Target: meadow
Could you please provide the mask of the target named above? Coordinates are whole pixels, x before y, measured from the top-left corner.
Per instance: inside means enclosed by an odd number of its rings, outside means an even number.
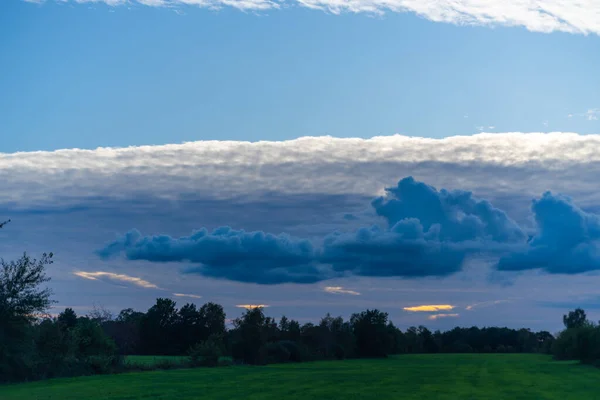
[[[359,399],[446,399],[450,400],[485,399],[508,399],[539,400],[600,399],[600,370],[573,362],[555,362],[549,356],[529,354],[423,354],[394,356],[387,359],[332,361],[261,366],[236,366],[220,368],[199,368],[58,379],[0,387],[0,399],[5,400],[46,400],[55,399],[68,400],[157,399],[166,400],[207,399]]]

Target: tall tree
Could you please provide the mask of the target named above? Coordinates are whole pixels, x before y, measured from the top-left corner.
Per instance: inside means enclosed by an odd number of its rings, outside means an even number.
[[[367,310],[351,316],[351,322],[356,340],[357,350],[359,357],[387,357],[391,350],[391,342],[387,328],[388,314],[375,309],[373,310]]]
[[[568,314],[563,316],[563,323],[567,329],[572,328],[579,328],[585,326],[587,322],[587,317],[585,312],[582,308],[578,308],[573,311],[569,312]]]
[[[75,312],[72,308],[67,308],[59,314],[58,319],[58,323],[60,327],[63,331],[68,331],[75,327],[77,323],[77,316]]]
[[[45,267],[52,263],[52,253],[49,254],[43,254],[41,259],[37,260],[31,258],[26,254],[16,261],[7,262],[0,259],[0,381],[15,379],[23,379],[28,376],[34,351],[30,328],[31,322],[40,316],[45,314],[52,303],[50,289],[40,287],[51,279],[45,275]]]

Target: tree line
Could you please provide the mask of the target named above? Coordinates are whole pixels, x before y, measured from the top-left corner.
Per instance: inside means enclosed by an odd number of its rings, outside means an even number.
[[[403,331],[391,322],[387,313],[375,309],[353,314],[348,320],[327,314],[317,323],[303,323],[283,316],[278,319],[265,315],[263,308],[248,309],[227,329],[224,308],[216,303],[207,303],[199,307],[190,303],[179,307],[172,299],[160,298],[146,312],[124,309],[115,317],[105,310],[98,309],[79,317],[73,309],[67,308],[55,318],[45,314],[52,304],[50,291],[40,286],[48,280],[43,269],[52,262],[52,253],[36,261],[25,255],[19,260],[8,263],[3,261],[0,277],[0,381],[23,381],[56,377],[120,372],[132,367],[123,361],[126,355],[180,355],[188,357],[185,366],[214,366],[232,363],[259,365],[278,363],[355,358],[384,358],[390,355],[416,353],[537,353],[553,354],[557,359],[579,359],[584,362],[597,362],[600,358],[600,328],[587,320],[583,310],[575,310],[564,317],[565,330],[556,336],[547,331],[535,332],[528,329],[515,329],[496,327],[455,328],[444,332],[437,330],[433,332],[424,326],[411,327]]]
[[[159,298],[146,312],[124,309],[115,317],[100,308],[79,317],[73,309],[67,308],[54,318],[43,315],[52,304],[50,291],[40,286],[48,280],[43,269],[52,262],[52,253],[36,260],[24,255],[21,259],[8,263],[2,261],[2,273],[0,277],[0,380],[7,381],[49,378],[59,376],[116,372],[124,368],[123,355],[188,355],[191,365],[217,365],[222,356],[227,356],[237,363],[261,365],[269,363],[296,362],[330,359],[385,357],[392,354],[449,352],[549,352],[554,338],[550,333],[502,328],[456,328],[447,332],[431,331],[424,326],[412,327],[403,332],[389,320],[388,314],[378,310],[368,310],[354,314],[347,320],[327,314],[317,323],[301,323],[283,316],[278,320],[265,314],[262,308],[250,309],[233,321],[233,328],[226,329],[226,316],[222,306],[211,302],[198,307],[190,302],[180,307],[171,299]]]

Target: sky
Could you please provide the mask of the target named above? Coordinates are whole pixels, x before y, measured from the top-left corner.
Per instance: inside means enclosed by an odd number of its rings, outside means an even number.
[[[126,306],[146,310],[157,297],[171,297],[179,303],[217,301],[234,318],[249,304],[266,305],[267,314],[314,322],[326,313],[345,316],[374,306],[388,312],[398,327],[424,324],[436,329],[476,325],[497,325],[557,331],[563,313],[581,305],[592,318],[600,319],[600,198],[595,180],[600,168],[600,8],[596,1],[398,0],[207,1],[185,0],[10,0],[0,3],[0,219],[13,221],[0,230],[0,255],[8,260],[27,253],[54,252],[56,261],[49,269],[58,310],[68,306],[83,314],[98,305],[117,312]]]

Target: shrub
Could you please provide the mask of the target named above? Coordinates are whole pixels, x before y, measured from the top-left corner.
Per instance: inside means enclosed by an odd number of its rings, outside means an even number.
[[[265,347],[266,354],[267,358],[267,363],[271,364],[272,363],[284,363],[290,361],[290,353],[285,346],[278,342],[268,343]]]
[[[220,367],[226,367],[233,366],[234,364],[233,360],[232,360],[228,358],[221,358],[220,360],[219,358],[218,365]]]
[[[221,347],[213,340],[208,340],[203,342],[195,344],[191,347],[188,352],[190,362],[192,366],[198,366],[215,367],[219,364],[219,360],[222,355]]]

